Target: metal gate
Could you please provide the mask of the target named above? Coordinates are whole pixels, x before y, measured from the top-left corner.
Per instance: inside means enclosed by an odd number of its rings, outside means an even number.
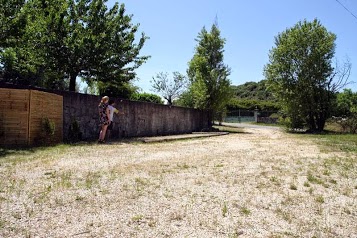
[[[251,122],[255,122],[254,111],[255,110],[248,110],[240,109],[238,110],[227,112],[227,115],[224,121],[224,122],[231,123],[238,123]]]

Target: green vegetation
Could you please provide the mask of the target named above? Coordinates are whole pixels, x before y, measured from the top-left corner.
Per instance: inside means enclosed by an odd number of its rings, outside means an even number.
[[[278,98],[284,112],[288,118],[286,122],[289,128],[307,128],[311,131],[323,132],[325,126],[326,120],[331,116],[335,95],[340,88],[345,85],[351,66],[349,63],[345,64],[343,68],[334,68],[331,63],[335,53],[335,45],[336,35],[330,32],[316,19],[311,22],[306,21],[299,22],[294,26],[280,33],[275,39],[275,47],[270,51],[269,58],[269,62],[265,68],[265,75],[268,82],[268,86]]]
[[[163,104],[163,101],[160,96],[159,96],[155,94],[147,93],[135,93],[131,95],[130,99],[136,101],[150,102],[152,103]]]
[[[241,85],[235,86],[231,86],[233,91],[234,95],[227,105],[227,109],[231,111],[231,110],[242,109],[252,110],[256,109],[268,111],[279,111],[280,107],[276,99],[271,91],[267,86],[267,80],[262,80],[258,82],[247,82]]]
[[[225,39],[221,37],[221,33],[216,24],[213,24],[209,33],[204,26],[196,40],[198,43],[195,49],[195,54],[189,63],[189,67],[187,72],[190,83],[189,89],[184,96],[185,100],[182,101],[187,104],[183,106],[192,106],[196,108],[207,110],[209,111],[209,121],[212,122],[214,118],[221,119],[226,110],[226,106],[231,97],[230,81],[228,77],[230,74],[230,70],[227,65],[224,65],[223,58]]]
[[[12,0],[4,3],[5,7],[0,16],[0,74],[5,82],[9,82],[17,84],[38,86],[53,89],[63,89],[75,91],[77,77],[81,77],[91,87],[97,87],[100,93],[111,95],[122,93],[127,83],[135,78],[135,70],[147,60],[149,56],[138,56],[147,38],[143,32],[137,43],[135,39],[138,34],[138,24],[132,24],[132,14],[127,14],[124,4],[115,3],[113,7],[109,10],[106,4],[107,0],[77,0],[55,0],[51,1],[33,0],[28,1]]]
[[[355,134],[344,134],[330,133],[326,133],[328,134],[308,135],[302,135],[302,136],[313,139],[320,145],[324,145],[326,150],[333,151],[353,152],[357,152],[357,135]]]

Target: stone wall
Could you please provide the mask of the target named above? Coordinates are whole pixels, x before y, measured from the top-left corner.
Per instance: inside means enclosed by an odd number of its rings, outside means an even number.
[[[111,98],[116,102],[115,106],[121,113],[114,115],[114,125],[111,136],[113,138],[166,135],[188,133],[201,130],[208,127],[207,112],[194,109],[171,106],[163,105],[152,103],[131,101],[127,100],[122,100],[118,98]],[[101,97],[90,95],[76,93],[63,92],[64,127],[64,138],[68,138],[70,132],[69,128],[73,122],[78,122],[83,140],[92,140],[98,138],[100,129],[99,124],[98,107]]]

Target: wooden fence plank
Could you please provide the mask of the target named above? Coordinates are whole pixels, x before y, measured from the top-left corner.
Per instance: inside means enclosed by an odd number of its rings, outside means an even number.
[[[0,88],[0,96],[1,100],[0,107],[0,145],[27,145],[28,139],[28,116],[29,94],[29,90],[19,89],[14,89]]]

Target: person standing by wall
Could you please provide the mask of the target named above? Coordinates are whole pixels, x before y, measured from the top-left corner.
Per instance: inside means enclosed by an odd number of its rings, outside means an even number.
[[[115,105],[115,104],[114,100],[109,100],[108,107],[109,111],[110,111],[109,115],[109,119],[110,123],[107,129],[107,140],[109,140],[111,132],[113,128],[113,121],[114,113],[119,113],[119,110],[114,107]]]
[[[101,101],[98,106],[100,120],[101,130],[99,136],[98,143],[105,143],[105,138],[107,129],[110,122],[109,117],[110,119],[110,111],[108,107],[109,96],[105,96],[103,97],[102,97]]]

